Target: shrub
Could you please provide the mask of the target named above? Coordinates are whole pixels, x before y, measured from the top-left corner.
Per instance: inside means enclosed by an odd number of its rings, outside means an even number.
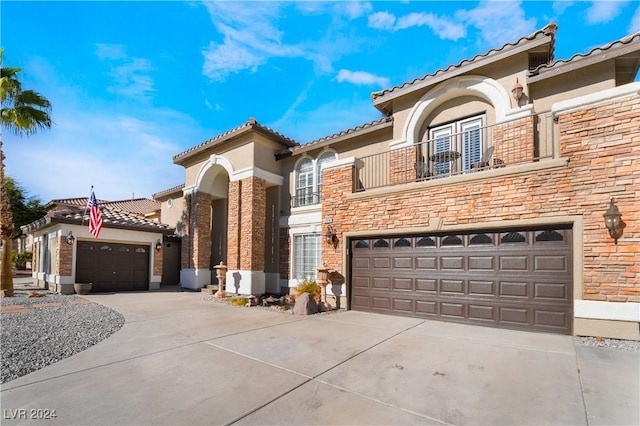
[[[24,251],[20,252],[13,252],[12,257],[13,255],[13,261],[17,269],[22,270],[26,269],[26,264],[32,260],[32,252],[27,251]]]
[[[231,304],[235,305],[236,306],[244,306],[247,304],[248,300],[248,298],[244,297],[235,297],[230,299]]]
[[[320,285],[315,282],[317,281],[311,280],[306,279],[300,283],[295,289],[297,296],[299,296],[304,293],[310,293],[318,301],[321,297],[321,292],[322,290]]]

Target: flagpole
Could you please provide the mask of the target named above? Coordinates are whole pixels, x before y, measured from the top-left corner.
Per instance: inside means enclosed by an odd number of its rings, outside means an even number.
[[[90,192],[87,203],[86,203],[84,212],[82,218],[81,225],[84,226],[84,219],[86,215],[88,208],[89,202],[91,198],[91,194],[93,193],[93,188],[94,186],[92,184],[90,191]]]

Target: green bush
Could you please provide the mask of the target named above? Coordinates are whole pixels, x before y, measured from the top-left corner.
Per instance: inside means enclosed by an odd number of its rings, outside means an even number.
[[[311,280],[306,279],[300,283],[295,289],[298,296],[304,293],[309,293],[314,296],[315,299],[318,300],[321,298],[321,292],[322,290],[320,285],[315,282],[317,281]]]
[[[12,253],[13,261],[17,269],[22,270],[26,269],[26,263],[32,261],[32,252],[27,251],[23,251],[21,252],[14,252]]]

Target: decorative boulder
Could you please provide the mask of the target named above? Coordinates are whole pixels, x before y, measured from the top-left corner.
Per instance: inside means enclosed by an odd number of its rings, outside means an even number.
[[[309,293],[303,293],[298,297],[296,299],[295,304],[293,308],[293,315],[309,315],[318,313],[318,305],[313,296]]]

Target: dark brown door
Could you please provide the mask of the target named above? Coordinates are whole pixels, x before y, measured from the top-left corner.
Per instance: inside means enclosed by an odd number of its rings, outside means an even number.
[[[573,313],[571,228],[540,228],[536,229],[438,234],[404,235],[389,237],[352,239],[350,243],[351,267],[350,308],[357,310],[468,323],[498,327],[571,334]]]
[[[92,292],[123,291],[148,290],[149,282],[149,272],[150,246],[142,245],[79,241],[77,246],[76,283],[93,282]]]

